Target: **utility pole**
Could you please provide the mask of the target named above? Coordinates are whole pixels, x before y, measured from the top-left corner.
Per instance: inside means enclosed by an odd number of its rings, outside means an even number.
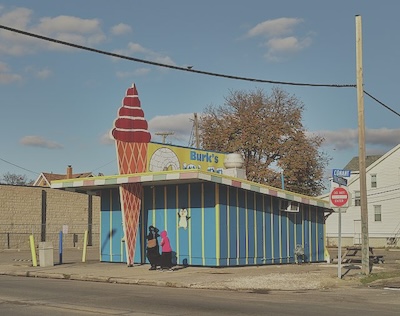
[[[356,24],[356,65],[357,87],[358,117],[359,150],[359,167],[361,214],[362,253],[362,273],[368,276],[370,272],[369,249],[368,217],[367,198],[366,178],[365,145],[365,133],[364,110],[363,73],[362,58],[362,25],[361,16],[357,15],[355,16]]]
[[[198,118],[197,113],[194,113],[194,118],[195,134],[196,148],[199,148],[200,144],[199,143],[199,139],[198,122]]]
[[[163,136],[162,137],[163,139],[162,143],[164,143],[165,145],[166,141],[166,137],[170,135],[172,135],[175,133],[173,132],[156,132],[155,135]]]

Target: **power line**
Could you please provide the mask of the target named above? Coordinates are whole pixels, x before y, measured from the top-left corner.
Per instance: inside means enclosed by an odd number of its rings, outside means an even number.
[[[363,91],[364,93],[372,99],[383,106],[387,109],[392,112],[398,116],[400,116],[400,114],[388,106],[384,104],[384,103],[380,101],[364,90]]]
[[[92,170],[91,173],[94,173],[94,171],[98,170],[110,164],[115,162],[116,160],[117,159],[113,159],[113,160],[106,163]]]
[[[192,68],[175,66],[146,60],[122,55],[105,51],[71,43],[28,32],[13,28],[2,25],[0,25],[0,28],[13,32],[39,39],[55,43],[80,49],[114,57],[151,65],[189,72],[231,79],[255,82],[276,84],[283,85],[301,86],[322,87],[347,88],[353,88],[357,86],[354,84],[322,84],[308,83],[290,82],[270,80],[259,79],[244,77],[223,74],[217,73],[198,70]]]
[[[32,171],[28,169],[27,169],[15,164],[1,158],[0,159],[0,160],[8,164],[12,165],[16,167],[32,173],[38,175],[40,174],[37,172]]]
[[[245,77],[229,75],[217,73],[198,70],[188,67],[182,67],[160,63],[137,58],[122,55],[101,50],[68,42],[36,34],[13,28],[2,25],[0,25],[0,28],[27,36],[55,43],[101,54],[117,58],[124,59],[136,62],[148,64],[155,66],[163,67],[177,70],[213,76],[231,79],[254,82],[284,85],[300,86],[321,87],[348,88],[355,88],[356,84],[324,84],[292,82],[271,80],[260,79]],[[371,95],[367,91],[363,90],[365,94],[384,107],[398,116],[400,116],[400,114]]]
[[[106,55],[117,58],[124,59],[136,62],[183,71],[218,77],[230,79],[263,83],[267,83],[285,85],[299,86],[322,87],[347,88],[355,88],[356,84],[324,84],[306,83],[292,82],[269,80],[260,79],[245,77],[229,75],[217,73],[198,70],[188,67],[182,67],[160,63],[137,58],[122,55],[105,51],[71,43],[40,35],[9,27],[0,24],[0,28],[12,32],[35,38],[59,44],[61,45],[73,47],[79,49]],[[362,91],[372,99],[384,107],[398,116],[400,116],[400,114],[364,90]],[[0,158],[0,160],[32,173],[40,174],[12,163]],[[94,169],[96,170],[104,166]]]

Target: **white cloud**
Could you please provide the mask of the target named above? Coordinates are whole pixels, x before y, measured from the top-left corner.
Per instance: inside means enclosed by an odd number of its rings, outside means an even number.
[[[36,77],[40,78],[41,79],[45,79],[51,76],[52,72],[52,71],[47,68],[43,68],[45,69],[38,70],[36,73]]]
[[[133,53],[144,53],[148,52],[148,50],[139,44],[137,43],[129,42],[128,45],[128,52]]]
[[[150,134],[151,132],[151,141],[156,142],[162,142],[163,140],[162,135],[156,135],[156,133],[174,133],[166,137],[166,142],[171,143],[177,145],[188,146],[188,143],[191,137],[193,126],[193,113],[183,113],[181,114],[170,115],[164,116],[157,116],[153,118],[148,121],[149,129]],[[111,130],[106,132],[100,137],[100,141],[102,144],[109,145],[114,144],[114,140],[111,136]]]
[[[97,19],[86,19],[70,16],[44,17],[40,19],[38,23],[34,23],[32,20],[33,11],[25,8],[17,8],[0,15],[0,23],[13,28],[19,29],[49,37],[82,45],[89,45],[97,44],[105,40],[105,36],[101,29],[100,21]],[[4,30],[0,30],[0,52],[16,56],[33,53],[39,50],[46,49],[61,49],[66,50],[72,48],[58,44],[52,43]]]
[[[338,150],[342,150],[353,149],[358,147],[358,129],[342,129],[337,131],[319,131],[315,133],[317,133],[325,138],[324,146],[330,146]],[[391,148],[399,144],[400,134],[400,129],[394,129],[382,128],[380,129],[366,129],[365,134],[365,142],[372,152],[378,148]]]
[[[250,37],[259,36],[274,37],[292,33],[295,26],[304,21],[302,19],[294,18],[280,18],[272,20],[268,20],[258,24],[254,27],[248,31],[247,35]]]
[[[176,66],[176,63],[168,56],[163,56],[156,54],[152,54],[154,55],[154,59],[153,57],[152,61],[163,64]]]
[[[291,37],[279,38],[275,38],[268,40],[267,45],[269,49],[269,51],[273,52],[286,51],[297,51],[302,49],[310,44],[310,40],[308,39],[301,41],[295,37]]]
[[[290,35],[296,32],[296,27],[304,21],[298,18],[279,18],[272,20],[268,20],[258,24],[247,32],[247,37],[262,37],[264,42],[261,45],[267,47],[267,51],[264,56],[270,61],[280,61],[288,57],[288,55],[302,50],[311,45],[312,40],[310,36],[308,35],[301,39],[300,35]]]
[[[167,137],[167,140],[175,144],[177,142],[184,145],[188,145],[188,142],[191,136],[192,129],[193,125],[193,113],[184,113],[180,114],[164,116],[157,116],[153,118],[149,122],[149,129],[152,135],[152,141],[162,142],[162,137],[154,134],[160,132],[170,132],[175,133]]]
[[[116,25],[111,28],[111,33],[114,35],[121,35],[126,34],[132,32],[132,28],[128,25],[123,23],[119,23],[121,24]]]
[[[20,75],[16,74],[10,72],[8,66],[4,63],[0,62],[0,84],[9,84],[9,83],[22,81],[22,77]]]
[[[137,76],[143,76],[148,74],[151,70],[150,68],[139,68],[133,71],[117,71],[116,76],[121,79]]]
[[[132,56],[154,62],[162,64],[171,65],[176,66],[176,63],[172,59],[172,58],[166,55],[156,52],[144,47],[137,43],[129,42],[126,49],[115,50],[114,53],[117,54],[127,56]],[[151,69],[144,71],[145,68],[140,68],[143,70],[138,75],[142,75],[148,73]],[[119,61],[119,58],[113,57],[111,58],[115,61]],[[117,75],[121,76],[124,72],[121,72]],[[162,68],[163,71],[167,68]]]
[[[45,79],[51,76],[52,75],[52,71],[46,67],[41,69],[38,69],[34,66],[29,66],[25,68],[25,71],[29,73],[34,75],[37,78],[41,79]]]
[[[115,141],[113,137],[111,135],[111,128],[110,130],[106,132],[102,135],[101,135],[100,139],[100,143],[106,145],[110,145],[115,143]]]
[[[49,17],[45,17],[40,19],[40,23],[32,29],[42,34],[63,33],[77,33],[88,34],[95,33],[100,31],[100,21],[96,19],[83,19],[71,16],[58,16],[53,18]]]
[[[26,146],[37,147],[45,148],[50,149],[60,149],[64,147],[62,145],[57,143],[58,142],[51,141],[39,136],[24,136],[20,141],[21,144]]]
[[[8,73],[1,73],[0,71],[0,84],[9,84],[9,83],[22,81],[22,77],[20,75]]]
[[[7,26],[26,30],[27,28],[28,23],[30,22],[33,11],[29,9],[25,8],[15,8],[14,10],[7,12],[0,16],[0,20],[1,24],[7,25]],[[9,32],[7,33],[11,34],[13,33]]]
[[[59,16],[54,18],[46,17],[41,19],[39,24],[31,28],[32,33],[40,34],[58,39],[64,41],[82,45],[91,45],[100,43],[105,40],[105,36],[101,29],[100,22],[98,19],[83,19],[71,16]],[[62,45],[52,44],[51,47],[56,47],[60,49],[66,49],[66,47]]]

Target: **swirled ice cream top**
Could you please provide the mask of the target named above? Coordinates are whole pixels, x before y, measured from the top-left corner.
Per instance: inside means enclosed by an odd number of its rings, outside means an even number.
[[[118,116],[114,123],[114,127],[112,131],[112,135],[114,139],[125,142],[129,142],[146,143],[150,142],[151,135],[148,131],[148,124],[144,117],[144,113],[142,109],[137,90],[135,84],[133,84],[132,87],[127,89],[125,97],[123,98],[122,105],[118,111]]]

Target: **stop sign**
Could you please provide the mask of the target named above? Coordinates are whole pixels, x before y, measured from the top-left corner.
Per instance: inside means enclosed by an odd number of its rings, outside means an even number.
[[[330,195],[331,204],[336,207],[341,207],[347,204],[348,203],[349,195],[347,189],[343,187],[339,187],[334,189],[333,189]]]

